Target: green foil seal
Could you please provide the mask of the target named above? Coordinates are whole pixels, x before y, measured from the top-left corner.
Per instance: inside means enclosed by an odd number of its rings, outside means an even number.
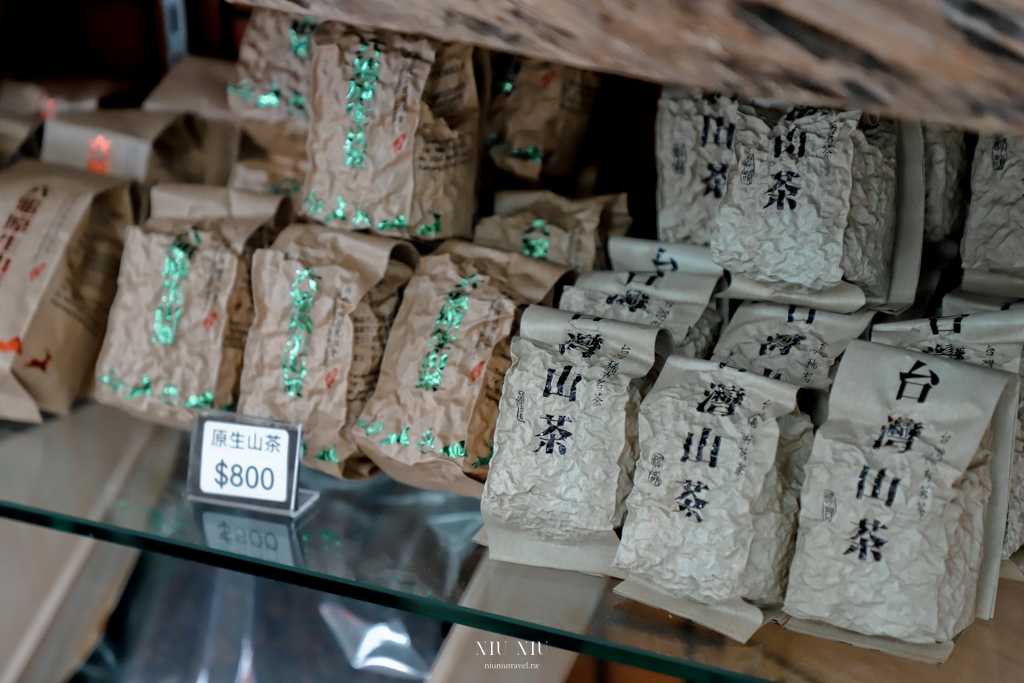
[[[314,459],[322,461],[336,463],[340,462],[336,455],[336,446],[332,446],[328,449],[321,449],[314,457]]]
[[[416,232],[417,236],[426,238],[434,236],[439,234],[441,230],[441,214],[435,212],[431,212],[434,218],[434,222],[431,224],[426,224],[420,225]]]
[[[214,394],[210,390],[201,394],[189,396],[185,403],[185,407],[191,409],[199,409],[212,408],[214,404]],[[224,410],[234,409],[233,405],[224,406]]]
[[[169,247],[162,271],[163,280],[161,293],[160,304],[154,314],[154,318],[152,343],[167,346],[174,346],[176,339],[176,335],[182,312],[184,283],[189,273],[191,259],[201,242],[198,230],[194,227],[187,231],[176,236]],[[189,241],[190,234],[195,243]]]
[[[396,444],[403,445],[410,445],[410,441],[408,436],[409,428],[408,426],[404,426],[402,432],[399,434],[394,433],[386,435],[386,437],[379,442],[383,446]]]
[[[400,215],[390,221],[382,221],[378,223],[377,230],[379,231],[394,230],[401,230],[406,229],[410,226],[407,219],[404,215]]]
[[[550,244],[548,239],[550,232],[546,226],[546,222],[542,219],[538,218],[532,222],[531,226],[523,233],[521,254],[537,259],[546,259],[548,254]]]
[[[465,441],[461,441],[457,443],[449,446],[442,447],[441,451],[444,456],[451,458],[466,457]]]
[[[292,308],[289,324],[289,337],[282,355],[282,373],[283,379],[282,392],[292,397],[301,397],[303,385],[307,372],[305,359],[308,352],[309,339],[313,329],[312,310],[318,287],[318,277],[313,275],[311,269],[296,270],[297,279],[291,285]]]
[[[373,114],[371,106],[380,72],[380,67],[378,59],[380,55],[379,44],[375,39],[367,43],[363,43],[357,52],[352,64],[352,75],[348,92],[346,110],[351,122],[344,147],[345,153],[345,165],[363,170],[365,154],[367,147],[365,135],[362,124]]]
[[[449,354],[444,353],[458,338],[455,333],[458,329],[468,308],[470,291],[476,288],[480,277],[475,274],[462,279],[456,288],[447,293],[444,303],[435,321],[435,327],[430,336],[430,347],[422,364],[416,388],[432,391],[436,391],[442,386],[443,374]]]
[[[294,54],[302,60],[308,60],[311,54],[310,47],[310,39],[318,24],[317,19],[309,15],[302,16],[304,17],[294,19],[289,30],[289,37],[291,49]]]

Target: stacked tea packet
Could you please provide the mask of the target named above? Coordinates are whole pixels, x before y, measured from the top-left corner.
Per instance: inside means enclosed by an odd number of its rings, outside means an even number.
[[[745,302],[738,307],[715,347],[712,360],[804,387],[816,389],[827,389],[832,385],[831,370],[851,340],[857,338],[866,330],[873,316],[871,311],[843,314],[792,305]]]
[[[432,239],[470,235],[474,201],[479,109],[470,45],[440,44],[422,37],[386,32],[366,31],[330,22],[321,25],[312,38],[312,125],[307,145],[311,167],[303,188],[303,211],[310,217],[334,227],[354,229],[369,228],[390,236]]]
[[[518,318],[518,306],[550,300],[551,290],[568,269],[551,263],[449,239],[431,255],[421,259],[400,306],[385,349],[377,385],[353,431],[358,448],[393,478],[409,485],[480,497],[493,451],[499,399],[506,372],[510,365],[509,340]]]
[[[963,266],[968,273],[972,270],[1005,273],[1017,288],[1024,273],[1024,259],[1021,255],[1024,244],[1024,231],[1022,227],[1019,208],[1024,194],[1024,137],[984,135],[979,138],[972,165],[971,178],[972,197],[968,210],[961,248]],[[965,288],[969,287],[969,276],[965,274]],[[986,294],[994,294],[998,291],[981,291]]]
[[[615,530],[622,525],[636,461],[637,415],[641,395],[634,380],[642,379],[654,365],[656,345],[668,346],[666,337],[656,328],[533,306],[524,313],[520,336],[512,340],[512,362],[501,397],[493,457],[481,504],[492,559],[595,573],[619,575],[611,566],[619,542]]]
[[[475,226],[474,243],[568,266],[580,273],[594,270],[598,262],[598,254],[606,248],[601,229],[610,204],[615,202],[615,197],[599,197],[573,200],[545,191],[530,192],[531,197],[502,197],[506,205],[516,204],[516,208],[483,219]]]
[[[658,176],[658,236],[661,241],[705,245],[710,242],[730,172],[736,164],[735,139],[739,116],[739,106],[735,97],[715,94],[704,97],[699,91],[666,89],[659,101],[656,125]]]
[[[801,495],[798,537],[784,608],[790,615],[873,636],[886,636],[914,643],[947,642],[974,620],[983,564],[998,564],[1000,547],[985,544],[985,516],[991,490],[990,469],[992,434],[988,428],[1013,375],[931,355],[855,340],[848,346],[831,395],[828,420],[816,433]]]
[[[627,501],[629,512],[614,565],[630,572],[616,592],[688,617],[744,642],[762,623],[761,611],[747,603],[774,604],[782,602],[793,545],[802,466],[810,452],[811,424],[807,418],[795,412],[797,387],[713,362],[671,356],[640,409],[639,458],[633,489]]]
[[[204,173],[203,182],[212,185],[227,185],[239,152],[241,131],[237,114],[228,105],[227,87],[235,77],[235,64],[229,61],[195,55],[187,55],[167,73],[142,104],[143,111],[185,113],[195,116],[204,156],[203,169]]]
[[[318,225],[293,225],[281,234],[271,249],[256,251],[252,268],[255,317],[246,343],[239,404],[240,413],[303,422],[303,463],[338,476],[358,477],[369,470],[347,461],[359,454],[350,434],[369,392],[374,388],[381,355],[377,336],[386,337],[397,304],[398,290],[410,276],[419,255],[407,244],[374,235],[332,231]]]
[[[149,190],[156,182],[202,183],[206,175],[204,164],[207,160],[202,148],[202,135],[195,119],[191,115],[172,112],[153,112],[134,109],[110,109],[60,115],[46,121],[40,159],[45,162],[71,166],[99,174],[136,181],[139,185],[136,201],[136,219],[141,222],[149,216]]]
[[[488,153],[497,167],[520,178],[537,181],[543,173],[561,178],[571,172],[576,164],[576,155],[585,134],[601,82],[601,76],[595,72],[514,55],[503,69],[496,70],[494,95],[492,99],[486,128]]]
[[[42,422],[41,411],[67,415],[83,383],[88,384],[105,331],[124,240],[125,227],[132,221],[132,209],[127,182],[67,168],[25,160],[0,173],[0,300],[0,419],[28,422]]]
[[[254,314],[249,268],[256,248],[268,246],[284,226],[291,212],[282,197],[202,185],[156,185],[151,194],[152,216],[143,227],[128,227],[117,289],[97,367],[96,399],[143,418],[182,429],[190,428],[195,408],[232,408],[237,402],[245,341]]]
[[[960,227],[964,216],[964,201],[961,184],[967,168],[965,132],[945,126],[925,124],[923,130],[925,161],[925,208],[924,239],[928,242],[937,242],[948,236]]]
[[[240,45],[235,81],[227,89],[229,106],[241,117],[245,132],[260,146],[272,155],[295,157],[304,149],[310,123],[310,64],[312,53],[311,38],[320,21],[314,17],[261,8],[255,8],[250,16]]]
[[[876,325],[872,331],[872,341],[914,350],[1020,375],[1021,371],[1021,354],[1024,349],[1024,309],[980,311],[975,307],[968,307],[969,312],[951,309],[949,317],[906,321]],[[995,470],[1000,475],[993,478],[994,500],[1008,500],[1005,521],[997,520],[996,529],[1003,535],[1002,554],[1007,558],[1024,544],[1024,440],[1022,434],[1024,408],[1019,393],[1007,407],[1011,414],[1002,417],[1013,433],[1005,442],[1006,452],[993,454],[999,465]],[[948,295],[943,304],[944,312],[956,306]]]

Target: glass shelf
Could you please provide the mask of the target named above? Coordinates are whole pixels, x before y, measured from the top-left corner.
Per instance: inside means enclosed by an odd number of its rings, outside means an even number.
[[[494,632],[673,675],[693,682],[770,681],[800,683],[900,681],[904,683],[1018,682],[1024,677],[1024,582],[1001,581],[995,620],[974,622],[961,637],[948,661],[938,667],[791,632],[769,623],[744,646],[686,620],[613,594],[614,579],[491,561],[471,540],[482,524],[477,500],[405,487],[382,475],[360,482],[342,482],[309,470],[302,471],[302,486],[321,491],[321,498],[310,513],[295,521],[195,503],[185,499],[188,434],[144,423],[106,406],[86,404],[68,416],[25,429],[0,423],[0,516],[304,586]]]

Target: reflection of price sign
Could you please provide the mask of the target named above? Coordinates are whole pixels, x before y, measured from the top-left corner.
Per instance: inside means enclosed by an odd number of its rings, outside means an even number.
[[[299,449],[301,438],[301,425],[292,423],[214,411],[202,411],[197,416],[193,431],[188,486],[189,497],[247,508],[298,515],[311,503],[312,492],[297,492]]]
[[[293,528],[288,524],[209,511],[203,511],[202,516],[202,526],[207,546],[213,549],[229,552],[260,560],[267,561],[294,567],[299,554],[296,550],[297,545]]]

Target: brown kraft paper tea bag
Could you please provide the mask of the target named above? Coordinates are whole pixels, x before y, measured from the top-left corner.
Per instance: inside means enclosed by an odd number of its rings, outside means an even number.
[[[83,381],[90,374],[105,331],[107,315],[113,299],[126,226],[131,220],[131,205],[127,183],[71,169],[25,160],[0,174],[0,288],[0,419],[28,422],[41,422],[40,410],[67,415]]]
[[[796,524],[796,499],[786,495],[793,446],[782,442],[780,420],[794,412],[798,387],[711,362],[672,356],[640,409],[639,458],[634,488],[627,501],[629,514],[614,564],[630,572],[630,576],[615,592],[659,605],[743,641],[762,625],[762,613],[747,602],[764,604],[781,603]],[[805,419],[796,432],[797,449],[809,426]],[[745,624],[730,626],[728,622],[745,618]]]
[[[192,409],[216,407],[230,401],[230,394],[217,395],[223,359],[222,351],[229,325],[229,303],[238,274],[238,256],[212,233],[190,228],[175,236],[155,233],[131,225],[127,230],[123,260],[118,279],[118,292],[111,310],[106,336],[97,363],[96,399],[144,419],[180,429],[188,429],[193,421]]]
[[[802,492],[798,536],[784,609],[795,618],[810,619],[871,636],[885,636],[915,643],[947,642],[974,620],[977,594],[990,589],[979,582],[987,563],[995,567],[991,588],[997,578],[1001,543],[985,544],[984,519],[991,488],[989,463],[990,423],[1013,375],[939,357],[856,340],[846,350],[831,396],[828,421],[817,430]]]
[[[514,213],[486,217],[477,224],[474,234],[474,243],[503,251],[520,253],[526,256],[572,267],[577,272],[586,272],[594,269],[599,239],[598,230],[604,208],[603,204],[589,200],[577,201],[547,193]]]
[[[711,360],[803,387],[815,389],[828,389],[831,385],[830,369],[845,349],[850,340],[860,336],[870,323],[874,312],[843,314],[803,307],[777,304],[744,302],[735,312],[715,347]]]
[[[228,105],[227,87],[235,78],[235,62],[196,55],[187,55],[169,71],[141,105],[144,111],[187,113],[194,114],[204,156],[204,183],[214,185],[227,185],[234,163],[238,157],[241,131],[239,117]]]
[[[291,205],[280,196],[253,193],[239,190],[201,185],[158,184],[150,192],[152,214],[144,227],[145,231],[175,236],[193,226],[213,233],[238,256],[237,272],[228,306],[229,322],[224,338],[223,355],[215,396],[224,398],[215,405],[219,408],[233,408],[237,402],[246,335],[254,317],[253,299],[250,278],[252,258],[257,248],[269,246],[287,222],[291,214]]]
[[[255,8],[250,16],[239,50],[239,56],[234,84],[227,87],[228,103],[232,110],[241,116],[245,132],[271,154],[293,155],[294,150],[303,150],[310,124],[309,103],[311,92],[309,71],[312,53],[311,36],[320,22],[313,17],[260,8]]]
[[[422,259],[407,289],[386,345],[377,386],[353,432],[358,447],[393,478],[410,485],[479,497],[490,457],[501,383],[509,362],[506,345],[516,319],[517,306],[543,300],[566,270],[558,266],[450,239],[433,255]]]
[[[586,131],[601,80],[598,73],[529,58],[513,56],[491,104],[488,123],[488,151],[496,166],[523,179],[537,181],[542,172],[559,177],[567,175],[575,165],[577,151]]]
[[[475,112],[478,108],[470,47],[459,45],[442,45],[421,37],[385,32],[366,32],[335,23],[326,23],[313,35],[313,124],[307,145],[311,167],[303,189],[303,210],[310,217],[335,227],[354,229],[371,228],[391,236],[434,239],[469,235],[473,210],[477,128]]]
[[[594,203],[602,207],[600,222],[595,236],[596,250],[593,270],[609,270],[607,246],[610,237],[627,236],[633,221],[629,213],[627,193],[609,194],[569,200],[575,205]],[[496,217],[517,213],[543,200],[564,201],[563,197],[547,190],[503,190],[495,193],[493,210]]]
[[[148,217],[149,187],[158,182],[203,183],[205,176],[205,161],[200,132],[192,115],[169,112],[153,112],[134,109],[113,109],[67,114],[46,121],[40,159],[46,162],[67,165],[103,175],[134,180],[140,184],[136,217],[140,222]]]
[[[256,395],[252,403],[258,413],[282,418],[301,410],[322,414],[317,419],[324,424],[339,424],[333,433],[324,429],[319,447],[307,449],[303,464],[335,476],[355,479],[367,475],[373,467],[362,459],[351,433],[375,386],[385,343],[400,300],[400,290],[408,281],[419,258],[414,248],[406,242],[357,233],[333,231],[314,224],[289,226],[274,243],[273,249],[284,253],[286,257],[313,269],[329,266],[341,266],[354,284],[348,298],[358,297],[354,308],[344,314],[338,306],[332,327],[351,325],[351,341],[344,345],[340,339],[326,354],[317,355],[313,346],[303,360],[310,375],[323,375],[323,386],[307,380],[301,397],[270,396],[273,387],[268,385],[267,401]],[[282,351],[270,349],[266,359],[257,359],[248,374],[254,387],[266,384],[265,376],[275,377],[281,373]],[[290,325],[291,318],[277,318],[268,312],[264,317],[261,334],[281,335],[280,324]],[[343,409],[325,407],[338,402],[341,395],[345,402]],[[325,360],[330,367],[318,368]],[[322,292],[316,292],[317,298],[327,296]]]
[[[875,325],[872,330],[872,341],[963,361],[973,364],[1009,372],[1019,377],[1021,370],[1021,354],[1024,349],[1024,309],[956,314],[950,317],[905,321]],[[1021,403],[1019,393],[1007,406],[1009,414],[995,416],[1013,427],[1013,438],[1005,439],[1005,452],[1000,452],[993,440],[993,491],[990,507],[991,513],[997,513],[996,506],[1007,500],[1005,518],[994,525],[1004,535],[1002,554],[1006,559],[1024,544],[1024,441],[1021,430]]]
[[[481,505],[492,559],[541,566],[620,576],[611,566],[619,540],[614,530],[622,525],[636,458],[636,434],[640,395],[635,379],[643,378],[654,365],[656,344],[668,345],[667,335],[654,328],[535,306],[524,312],[521,333],[511,344],[512,365],[505,379],[495,437],[495,451]]]
[[[259,250],[253,260],[253,287],[256,315],[247,343],[242,379],[239,413],[303,422],[303,456],[326,462],[338,461],[335,454],[339,434],[345,422],[348,372],[351,361],[353,326],[349,315],[364,292],[359,274],[337,265],[311,267],[276,250]]]

